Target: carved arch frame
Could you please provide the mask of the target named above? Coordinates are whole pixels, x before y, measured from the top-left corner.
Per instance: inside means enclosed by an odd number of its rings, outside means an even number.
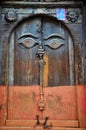
[[[74,54],[74,85],[82,84],[82,75],[81,71],[82,73],[82,68],[80,67],[83,67],[79,64],[82,64],[82,60],[81,56],[79,52],[80,50],[78,44],[78,40],[75,36],[75,33],[73,29],[68,25],[64,22],[62,21],[60,21],[69,33],[70,37],[70,38],[72,41],[70,42],[73,42]],[[32,17],[44,16],[52,18],[57,20],[58,23],[59,20],[55,18],[56,17],[49,15],[41,14],[37,13],[39,14],[34,14],[24,18],[22,20],[18,20],[20,21],[14,23],[10,31],[10,34],[8,40],[8,56],[7,60],[8,58],[8,63],[11,63],[7,65],[8,67],[8,75],[7,73],[8,81],[7,79],[8,83],[7,81],[8,86],[11,85],[13,85],[13,80],[15,80],[11,77],[13,77],[13,69],[12,67],[14,66],[13,63],[15,61],[11,60],[15,58],[12,57],[14,57],[14,53],[13,55],[11,55],[14,49],[14,44],[13,40],[12,40],[14,36],[13,33],[14,31],[18,26],[20,24],[24,21]],[[10,82],[9,80],[10,78]],[[9,49],[10,48],[12,49]]]

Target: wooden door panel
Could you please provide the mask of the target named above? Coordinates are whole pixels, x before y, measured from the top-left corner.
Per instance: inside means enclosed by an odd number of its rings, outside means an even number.
[[[36,120],[36,115],[39,115],[42,120],[48,115],[50,120],[65,120],[63,121],[72,120],[77,120],[76,103],[75,94],[75,90],[74,86],[71,87],[69,86],[74,84],[73,67],[73,59],[74,61],[73,54],[73,43],[70,36],[68,32],[61,22],[60,22],[55,19],[48,18],[40,16],[38,17],[35,16],[30,19],[26,19],[25,21],[21,22],[14,32],[14,59],[13,82],[13,86],[9,86],[9,93],[8,116],[8,120]],[[39,105],[43,103],[43,99],[44,101],[44,107],[42,112],[39,108]],[[38,53],[38,58],[37,56]],[[42,86],[37,86],[40,85]]]
[[[42,119],[42,114],[39,110],[38,106],[39,100],[39,86],[33,86],[35,87],[31,86],[28,87],[24,86],[26,87],[22,86],[24,87],[18,86],[10,86],[9,89],[9,98],[8,111],[9,109],[8,114],[8,119],[11,120],[20,120],[18,119],[22,120],[26,119],[28,120],[32,120],[32,119],[36,120],[36,115],[40,115],[40,119]]]
[[[69,71],[68,60],[68,56],[67,54],[69,53],[63,51],[61,54],[60,49],[58,50],[60,51],[56,50],[50,50],[50,49],[46,47],[47,52],[46,53],[47,61],[45,61],[45,66],[44,66],[46,70],[47,65],[48,67],[48,74],[47,74],[48,76],[47,81],[44,80],[44,82],[49,82],[48,83],[47,85],[44,84],[44,86],[52,86],[52,87],[54,86],[61,85],[59,86],[69,85],[70,83]],[[45,73],[46,73],[44,69],[45,74],[44,72],[44,76],[46,76]],[[62,48],[64,48],[63,46]]]
[[[62,86],[66,85],[74,84],[72,81],[72,84],[71,83],[70,79],[70,75],[71,75],[70,71],[70,69],[71,71],[73,66],[69,67],[70,66],[69,63],[70,59],[72,56],[71,54],[69,58],[69,48],[68,49],[69,44],[68,37],[69,37],[68,33],[61,23],[54,20],[54,23],[52,19],[48,19],[46,18],[44,19],[43,20],[43,33],[44,41],[45,51],[46,59],[44,55],[45,61],[44,70],[44,83],[48,83],[43,85],[46,86]],[[45,72],[46,74],[45,70],[47,70],[47,77],[49,78],[45,78],[46,77]],[[70,50],[71,51],[72,51],[72,47]],[[72,78],[74,78],[73,76]]]
[[[22,85],[20,86],[25,85],[23,86],[32,85],[38,85],[39,79],[38,61],[38,60],[36,56],[36,54],[38,47],[38,40],[40,36],[40,18],[38,19],[34,19],[33,21],[33,19],[25,21],[26,22],[22,24],[16,29],[15,34],[15,45],[14,62],[14,85]]]
[[[41,41],[44,49],[45,49],[44,56],[44,72],[43,76],[44,80],[44,84],[42,85],[47,86],[72,85],[74,84],[73,63],[73,51],[72,53],[73,48],[73,44],[71,41],[71,37],[69,42],[69,36],[67,31],[60,22],[54,21],[53,23],[53,20],[48,18],[37,18],[39,17],[35,18],[30,20],[28,20],[23,23],[16,29],[15,34],[15,41],[14,45],[15,50],[14,57],[14,84],[17,85],[38,85],[39,83],[39,65],[38,60],[39,60],[36,55],[38,50],[40,41]],[[21,76],[20,74],[21,72]]]

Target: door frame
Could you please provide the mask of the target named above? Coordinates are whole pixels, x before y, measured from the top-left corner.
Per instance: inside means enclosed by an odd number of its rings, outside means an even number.
[[[8,69],[9,71],[8,71],[8,87],[7,87],[7,90],[8,92],[7,93],[8,93],[8,101],[7,101],[8,104],[7,106],[8,107],[9,104],[9,87],[13,85],[13,81],[14,80],[13,77],[12,77],[14,74],[13,74],[14,67],[13,66],[14,66],[14,54],[12,55],[12,52],[15,52],[13,51],[14,50],[14,42],[13,39],[14,39],[14,34],[13,34],[13,31],[18,27],[19,24],[22,22],[22,21],[19,21],[19,23],[14,27],[14,29],[12,30],[10,37],[9,37],[9,42],[11,42],[12,45],[12,47],[10,48],[10,43],[8,48],[8,53],[10,54],[8,56],[10,56],[8,57]],[[74,40],[69,29],[64,22],[61,22],[64,25],[67,31],[70,33],[70,35],[73,42],[72,45],[73,44],[74,47]],[[27,18],[23,19],[23,21],[30,18],[30,17],[36,17],[37,16],[38,17],[38,16],[46,16],[44,14],[41,14],[41,15],[40,14],[37,14],[37,15],[32,15],[33,16],[27,17]],[[54,18],[54,17],[46,15],[47,17]],[[70,37],[69,37],[68,41],[70,41]],[[6,122],[9,124],[9,121]],[[70,46],[69,46],[69,49],[70,49]],[[70,52],[69,52],[69,55],[70,55]],[[75,61],[75,58],[74,58],[74,61]],[[76,126],[77,126],[77,123],[76,123]],[[58,122],[57,124],[59,124]],[[58,23],[58,20],[57,20]],[[9,57],[11,57],[9,58]],[[10,71],[10,70],[12,70]],[[9,80],[9,79],[11,79]],[[74,52],[75,53],[75,52]],[[71,62],[71,61],[70,62]],[[10,63],[10,64],[9,63]],[[71,64],[71,63],[70,63]],[[75,68],[75,67],[74,67]],[[76,90],[75,90],[76,91]],[[76,102],[76,101],[75,101]],[[77,110],[78,111],[78,110]],[[8,113],[8,112],[7,112]]]
[[[82,121],[83,120],[81,119],[86,120],[86,116],[85,118],[80,112],[79,107],[80,103],[79,105],[80,101],[78,99],[79,95],[80,97],[79,93],[80,89],[84,88],[83,89],[81,92],[83,93],[85,85],[81,86],[83,85],[79,86],[81,85],[78,86],[78,84],[85,84],[83,83],[84,79],[82,75],[82,69],[83,65],[80,66],[78,66],[78,69],[77,67],[75,71],[76,75],[75,77],[76,81],[75,85],[76,87],[76,93],[77,91],[76,95],[78,95],[77,99],[78,103],[77,102],[78,113],[80,125],[80,127],[84,127],[84,128],[86,127],[86,123]],[[57,3],[54,4],[53,7],[57,7],[59,6],[63,7],[63,6],[67,7],[68,6],[73,7],[77,6],[75,7],[82,7],[82,2],[76,2],[78,3],[72,2],[68,2],[63,5],[61,2],[61,4],[57,2]],[[14,2],[14,6],[13,3],[9,2],[3,2],[3,6],[4,4],[3,8],[5,7],[9,7],[7,6],[11,7],[12,4],[13,6],[13,7],[17,6],[18,8],[19,4],[23,9],[23,7],[31,6],[32,4],[31,2],[27,4],[27,2],[23,3],[24,2],[20,3],[16,3],[16,5],[15,4]],[[9,32],[7,36],[8,42],[9,44],[9,38],[10,40],[9,35],[9,33],[10,35],[16,26],[17,24],[17,22],[13,23],[13,25],[8,29],[8,33]],[[76,58],[75,63],[75,65],[76,67],[79,62],[82,64],[83,64],[82,61],[82,60],[81,56],[77,54],[77,52],[75,52],[75,57],[76,55],[75,60]],[[77,42],[77,38],[75,38],[75,33],[73,29],[72,31],[70,27],[68,27],[71,31],[71,35],[73,35],[73,38],[76,43],[75,50],[76,50],[78,46],[79,46]],[[48,5],[48,4],[43,3],[43,5],[40,5],[40,3],[38,4],[33,4],[33,7],[39,7],[39,5],[43,7],[49,7],[53,4],[52,3]],[[78,52],[82,52],[81,51],[81,49],[79,49]],[[7,84],[7,89],[6,89],[8,92],[8,86]],[[84,22],[85,20],[85,15],[84,17]],[[82,81],[79,79],[82,78]],[[40,12],[39,10],[38,15]],[[86,8],[82,9],[85,10],[85,9]],[[8,83],[9,82],[5,83],[8,84]],[[85,26],[85,21],[84,24]],[[80,70],[79,72],[77,71]],[[65,25],[67,26],[69,25]],[[80,74],[80,78],[79,76]],[[24,3],[24,6],[23,5]]]

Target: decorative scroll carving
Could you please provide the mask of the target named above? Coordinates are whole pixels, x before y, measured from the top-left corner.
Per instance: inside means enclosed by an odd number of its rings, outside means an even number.
[[[11,10],[7,12],[5,16],[6,20],[10,21],[8,22],[12,22],[16,21],[17,17],[17,15],[15,11]]]
[[[24,10],[16,9],[17,14],[20,14],[21,12],[21,17],[17,19],[20,20],[21,20],[33,14],[47,14],[52,16],[57,17],[56,14],[56,8],[59,8],[57,7],[53,9],[54,8],[50,9],[52,8],[43,8],[39,7],[41,8],[35,8],[37,9],[32,8],[28,9],[30,8],[27,9],[26,7]],[[66,14],[66,18],[65,23],[82,23],[82,15],[81,8],[77,7],[79,8],[66,8],[64,7]],[[11,20],[10,16],[8,19],[7,14],[9,12],[13,12],[11,11],[15,12],[16,11],[10,8],[6,9],[8,8],[4,8],[3,11],[4,14],[5,12],[5,16],[8,21],[11,21],[10,18]],[[47,3],[49,2],[42,2],[43,3],[48,5],[48,4],[52,3],[52,2]],[[30,5],[32,3],[34,5],[34,3],[35,2],[30,2]],[[37,2],[37,4],[35,4],[36,5],[41,3],[41,2]],[[53,5],[54,4],[57,2],[53,2]]]

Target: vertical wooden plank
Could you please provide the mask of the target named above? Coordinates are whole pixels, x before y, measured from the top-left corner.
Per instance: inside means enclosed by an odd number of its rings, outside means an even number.
[[[0,75],[1,73],[0,84],[7,85],[8,81],[8,50],[9,46],[8,48],[9,42],[8,44],[10,34],[12,30],[16,23],[17,22],[13,22],[11,23],[5,19],[5,15],[7,14],[4,14],[8,11],[4,12],[4,8],[1,9],[3,9],[2,13],[0,10],[1,15],[1,19],[0,17],[1,23],[1,29],[0,27],[1,31],[1,38],[0,43],[1,41],[0,51],[1,65],[0,63],[1,68],[1,72]]]
[[[84,82],[85,86],[86,84],[86,12],[85,14],[86,10],[86,3],[84,3],[83,6],[83,39],[84,37],[83,41],[84,39],[83,44],[83,48],[82,46],[83,51],[82,51],[84,56],[83,57],[83,70]]]
[[[5,38],[2,33],[3,31],[3,24],[2,26],[3,22],[2,8],[0,5],[0,126],[4,126],[5,124],[6,119],[7,115],[7,87],[6,86],[2,86],[6,84],[7,80],[7,61],[6,63],[7,59],[7,48],[4,48],[5,42],[2,42],[2,37],[4,37],[4,40]]]
[[[70,75],[69,73],[70,77],[70,85],[74,85],[74,46],[72,45],[74,45],[72,40],[70,36],[68,36],[68,40],[69,54],[69,71]]]
[[[1,17],[2,9],[0,5],[0,78],[2,75],[2,67],[1,69],[2,63],[2,43],[1,39],[2,33],[2,26],[1,19],[2,21]],[[0,85],[1,83],[1,77],[0,79]]]
[[[2,23],[1,22],[2,27],[2,31],[1,34],[2,32],[1,38],[2,36],[1,43],[2,41],[1,45],[2,44],[1,48],[2,46],[1,50],[2,48],[2,53],[1,51],[2,55],[1,66],[1,71],[2,69],[1,74],[1,83],[2,85],[6,85],[7,83],[7,79],[8,67],[8,63],[7,65],[8,59],[8,41],[9,33],[9,29],[11,25],[8,23],[6,21],[4,17],[4,14],[2,14],[2,19],[1,17]]]
[[[83,21],[82,26],[83,24],[82,28],[83,26],[82,36],[83,34],[83,42],[81,48],[81,52],[82,66],[82,81],[83,81],[81,86],[79,86],[81,85],[77,86],[77,103],[78,113],[79,123],[80,127],[85,128],[86,128],[86,12],[85,14],[86,10],[86,3],[83,2],[82,11],[83,9],[82,13],[83,11],[82,16],[83,14]]]
[[[71,31],[73,37],[74,47],[74,63],[75,69],[74,67],[75,79],[75,84],[79,85],[77,84],[83,84],[83,77],[82,68],[83,70],[82,65],[82,56],[83,58],[82,53],[83,55],[82,48],[82,41],[83,43],[82,39],[83,41],[82,36],[82,23],[78,24],[69,24],[67,25],[68,27]]]
[[[12,33],[12,35],[10,37],[10,41],[8,47],[8,52],[9,50],[8,55],[9,53],[8,58],[8,83],[9,85],[13,85],[14,83],[14,33]]]

